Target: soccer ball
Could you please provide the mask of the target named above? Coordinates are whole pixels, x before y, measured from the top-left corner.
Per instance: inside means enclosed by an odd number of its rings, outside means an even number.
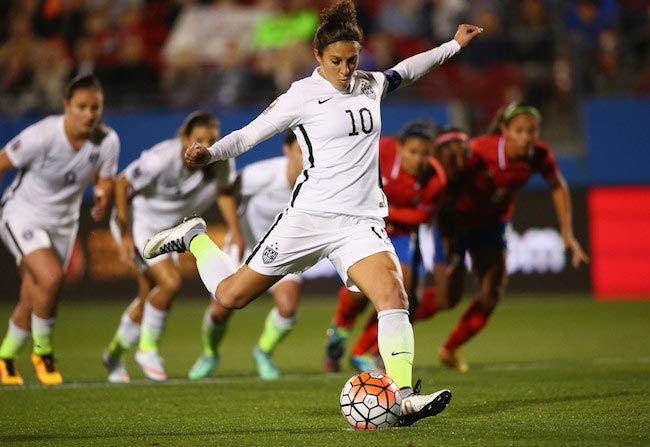
[[[342,414],[348,423],[354,428],[359,430],[389,428],[395,425],[399,418],[402,399],[399,388],[391,378],[380,373],[374,372],[363,372],[350,378],[343,387],[340,396],[340,405]]]

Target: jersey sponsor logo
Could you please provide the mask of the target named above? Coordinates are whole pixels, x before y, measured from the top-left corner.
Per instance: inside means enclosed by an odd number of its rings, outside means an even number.
[[[368,82],[364,81],[361,84],[361,89],[362,93],[372,100],[376,100],[376,95],[374,91]]]
[[[262,255],[262,259],[264,264],[268,264],[272,262],[277,258],[278,254],[277,249],[277,245],[273,247],[267,245],[264,250]]]
[[[279,98],[277,98],[261,113],[263,114],[267,114],[270,110],[276,106],[279,101]]]
[[[322,104],[332,99],[334,97],[329,97],[329,98],[321,100],[319,98],[318,103],[318,104]]]
[[[21,147],[21,140],[15,140],[10,146],[10,150],[14,151],[14,152],[19,150]]]

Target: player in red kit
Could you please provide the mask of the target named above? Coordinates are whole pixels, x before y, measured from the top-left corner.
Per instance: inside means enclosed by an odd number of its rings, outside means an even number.
[[[443,196],[447,180],[444,171],[438,162],[431,157],[435,135],[433,124],[415,121],[405,125],[396,138],[381,138],[380,143],[380,165],[382,188],[388,199],[389,213],[385,219],[387,232],[394,246],[401,265],[407,292],[412,298],[417,281],[420,257],[417,241],[417,232],[419,224],[431,221]],[[328,331],[328,340],[324,364],[326,371],[338,371],[348,332],[368,301],[362,294],[352,292],[343,287],[339,293],[339,301],[332,326]],[[380,369],[375,360],[378,356],[366,355],[366,346],[375,344],[377,337],[377,319],[374,313],[370,316],[363,335],[353,350],[350,360],[355,368],[361,371]]]
[[[538,173],[546,180],[550,188],[565,247],[571,252],[574,268],[590,260],[573,234],[571,205],[568,187],[548,146],[538,139],[541,115],[535,107],[519,104],[511,104],[498,113],[490,132],[469,141],[470,152],[466,161],[461,183],[450,188],[451,212],[442,211],[435,237],[436,243],[435,261],[436,299],[418,313],[418,319],[430,316],[441,310],[454,307],[462,297],[465,272],[465,253],[470,252],[473,268],[479,279],[480,291],[470,304],[440,350],[439,357],[444,365],[465,372],[469,367],[459,354],[459,348],[483,328],[504,292],[507,279],[505,229],[513,214],[515,196],[533,174]]]

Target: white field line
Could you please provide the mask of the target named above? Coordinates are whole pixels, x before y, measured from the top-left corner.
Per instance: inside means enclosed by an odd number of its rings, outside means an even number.
[[[256,376],[249,375],[245,376],[228,376],[216,377],[194,381],[184,378],[171,378],[164,382],[157,382],[145,379],[136,379],[127,384],[115,384],[104,381],[98,382],[71,382],[51,387],[38,384],[27,384],[20,386],[6,386],[0,385],[0,392],[30,390],[93,389],[128,387],[133,385],[146,386],[159,385],[163,386],[190,385],[198,385],[208,383],[225,384],[255,382],[261,380]],[[557,361],[523,362],[500,363],[474,366],[471,371],[508,371],[542,369],[549,369],[568,366],[585,365],[610,365],[633,364],[650,364],[650,357],[642,357],[638,358],[601,358]],[[351,371],[332,374],[319,373],[307,374],[282,374],[282,380],[293,380],[320,379],[326,377],[336,377],[351,374]]]

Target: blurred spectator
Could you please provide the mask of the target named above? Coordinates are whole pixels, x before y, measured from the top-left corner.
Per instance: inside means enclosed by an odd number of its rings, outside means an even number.
[[[70,80],[78,76],[82,76],[92,74],[96,74],[100,79],[103,78],[103,74],[98,74],[97,53],[97,48],[93,39],[88,36],[82,36],[75,41],[73,48],[73,59],[72,66],[69,73],[68,78]]]
[[[64,88],[68,80],[68,75],[70,71],[70,63],[65,43],[62,39],[51,38],[42,45],[39,51],[38,59],[35,70],[31,91],[33,102],[33,108],[44,113],[51,113],[59,110],[64,99],[63,96]]]
[[[427,18],[424,13],[425,9],[424,0],[402,0],[398,2],[388,1],[382,1],[375,25],[377,31],[387,32],[397,36],[422,37],[426,37],[428,27]]]

